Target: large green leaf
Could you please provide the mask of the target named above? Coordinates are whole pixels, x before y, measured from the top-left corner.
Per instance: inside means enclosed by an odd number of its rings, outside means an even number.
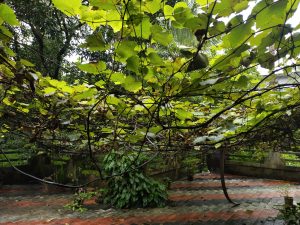
[[[225,23],[222,21],[220,21],[216,20],[213,24],[213,26],[209,28],[209,31],[210,35],[216,35],[221,33],[225,31],[226,29]]]
[[[102,61],[98,61],[100,62],[93,62],[85,64],[78,64],[77,67],[81,70],[88,73],[94,74],[98,74],[105,70],[106,68],[106,63]]]
[[[191,14],[191,10],[187,7],[177,7],[177,9],[175,5],[174,9],[174,13],[173,14],[175,19],[177,23],[182,24],[183,24],[189,19],[194,17],[192,13]]]
[[[113,95],[109,95],[106,99],[106,101],[108,104],[117,105],[121,103],[122,101],[118,98]]]
[[[122,22],[121,17],[118,11],[118,10],[114,9],[116,10],[112,10],[108,12],[107,12],[105,20],[104,19],[105,23],[102,25],[106,25],[106,23],[110,26],[111,26],[114,31],[114,32],[118,32],[121,31],[121,30],[123,26],[123,20]]]
[[[107,49],[108,47],[101,33],[96,33],[92,35],[91,35],[86,38],[86,42],[81,45],[81,47],[87,48],[92,51],[102,51]]]
[[[80,10],[79,10],[81,6],[81,0],[74,0],[70,1],[66,0],[52,0],[52,2],[56,8],[57,8],[63,12],[67,15],[74,16],[78,14],[79,14]]]
[[[162,45],[166,46],[170,44],[173,40],[173,37],[171,33],[166,30],[164,30],[158,25],[153,25],[151,28],[151,32],[153,40],[157,42]]]
[[[271,33],[271,30],[267,30],[262,32],[261,32],[258,34],[257,34],[250,39],[250,44],[254,46],[259,46],[261,43],[264,37],[265,38],[269,33],[270,31]]]
[[[90,5],[95,6],[101,9],[108,10],[115,9],[115,4],[116,2],[109,0],[89,0]]]
[[[127,76],[124,82],[124,84],[123,84],[125,89],[131,92],[135,92],[134,93],[139,91],[142,87],[142,83],[138,81],[136,81],[134,77],[130,76]]]
[[[279,0],[260,12],[258,14],[256,17],[256,26],[261,29],[263,29],[274,26],[274,25],[283,24],[285,20],[286,15],[286,11],[287,1],[285,0]]]
[[[235,5],[234,8],[235,13],[238,13],[248,8],[249,1],[245,0],[247,1],[244,0],[240,2]]]
[[[163,60],[157,53],[153,52],[151,52],[148,56],[149,60],[150,58],[150,63],[154,65],[163,65]]]
[[[126,76],[122,73],[114,73],[109,76],[110,80],[114,82],[116,84],[123,84],[125,82]]]
[[[138,23],[136,24],[134,29],[131,33],[132,36],[140,38],[138,37],[140,37],[144,39],[149,39],[151,33],[151,29],[152,23],[151,25],[150,18],[148,17],[146,17],[142,15],[142,20]]]
[[[253,20],[250,21],[235,28],[225,37],[224,38],[224,43],[226,47],[230,47],[232,48],[237,47],[252,36],[252,32],[251,28],[253,24]]]
[[[193,117],[193,113],[190,112],[183,109],[177,109],[175,112],[177,118],[181,120],[192,119]]]
[[[126,60],[127,64],[127,69],[136,73],[139,73],[140,60],[138,56],[135,55],[130,57]]]
[[[8,6],[8,5],[1,3],[0,6],[0,19],[1,19],[10,25],[15,26],[15,25],[17,26],[19,25],[19,21],[17,19],[15,14],[14,13],[13,9]]]
[[[197,3],[201,6],[206,6],[206,5],[211,3],[215,1],[213,0],[196,0]]]
[[[242,77],[241,75],[237,81],[237,83],[238,87],[239,87],[243,88],[247,86],[249,81],[248,77],[244,75],[242,75]]]
[[[97,91],[95,88],[89,88],[87,89],[82,92],[77,94],[73,97],[74,99],[79,101],[83,99],[92,98],[94,98],[94,96]]]
[[[172,19],[170,20],[174,19],[173,15],[173,11],[174,11],[173,7],[172,7],[169,5],[165,5],[164,8],[164,15],[166,19]]]
[[[137,43],[133,41],[122,41],[118,46],[116,50],[116,52],[122,61],[125,62],[128,58],[132,56],[137,55],[137,51],[136,53],[135,48],[137,45]]]
[[[184,26],[185,27],[190,28],[194,33],[197,30],[207,29],[206,28],[208,20],[206,16],[201,14],[197,17],[193,17],[186,20]]]
[[[48,87],[43,90],[45,95],[47,96],[52,95],[56,92],[57,89],[52,87]]]
[[[146,0],[144,8],[145,11],[150,13],[153,14],[159,11],[161,8],[162,1],[160,0]]]
[[[237,4],[238,0],[221,0],[223,1],[218,1],[214,8],[213,14],[217,14],[222,17],[227,17],[232,13],[234,12],[234,6]],[[210,6],[210,10],[212,10],[212,3]]]

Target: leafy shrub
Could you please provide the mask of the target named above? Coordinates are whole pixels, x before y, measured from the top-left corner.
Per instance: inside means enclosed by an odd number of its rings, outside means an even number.
[[[188,168],[186,169],[194,173],[196,173],[197,169],[199,166],[201,160],[200,160],[199,156],[189,156],[185,158],[182,162],[184,167]]]
[[[83,206],[84,201],[90,199],[95,196],[96,196],[97,192],[87,192],[83,190],[79,190],[75,195],[73,201],[69,204],[65,205],[65,208],[69,209],[73,211],[76,211],[83,212],[87,209]]]
[[[297,155],[293,154],[283,154],[285,153],[281,154],[281,158],[286,162],[284,163],[288,166],[291,166],[300,167],[300,162],[292,161],[288,161],[291,160],[299,160],[299,157]]]
[[[11,163],[15,166],[25,165],[28,164],[28,161],[33,154],[34,152],[38,152],[39,150],[34,144],[30,143],[24,138],[20,137],[16,137],[13,135],[7,134],[7,135],[6,139],[0,138],[1,146],[7,157],[11,160],[12,160]],[[5,160],[7,159],[3,156],[5,155],[0,154],[0,167],[10,167],[10,163]]]
[[[143,172],[143,168],[136,168],[142,165],[143,161],[143,157],[137,157],[136,153],[125,154],[121,152],[113,152],[104,157],[104,168],[106,173],[111,177],[108,179],[107,188],[104,192],[104,203],[109,204],[115,207],[120,208],[147,207],[163,206],[167,198],[167,193],[165,185],[162,184],[147,176]]]
[[[279,210],[279,218],[284,220],[286,225],[300,225],[300,203],[297,203],[297,205],[293,205],[292,207],[284,207],[280,209]]]
[[[256,162],[260,163],[263,162],[266,156],[266,152],[260,149],[256,149],[255,151],[251,150],[240,150],[236,152],[232,155],[229,155],[229,159],[232,160],[236,161],[249,162]]]

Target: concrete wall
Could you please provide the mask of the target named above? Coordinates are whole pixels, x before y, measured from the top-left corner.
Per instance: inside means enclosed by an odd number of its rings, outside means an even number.
[[[294,181],[300,182],[300,167],[296,167],[286,166],[284,161],[281,157],[281,153],[277,152],[270,151],[268,155],[262,163],[247,162],[228,160],[226,160],[225,165],[225,172],[234,174],[250,176],[266,178],[279,179]]]
[[[300,169],[299,167],[295,167],[285,166],[275,167],[274,165],[267,163],[260,163],[244,162],[240,162],[227,160],[225,163],[225,172],[234,174],[250,176],[266,178],[279,179],[294,181],[296,181],[300,182]]]

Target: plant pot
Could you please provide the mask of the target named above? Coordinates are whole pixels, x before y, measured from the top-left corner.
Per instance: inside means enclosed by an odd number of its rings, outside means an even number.
[[[193,174],[187,174],[187,180],[189,181],[193,181]]]
[[[293,197],[288,196],[284,196],[284,204],[285,208],[292,207],[293,205]]]
[[[172,181],[168,181],[164,184],[166,184],[166,188],[169,190],[171,186]]]

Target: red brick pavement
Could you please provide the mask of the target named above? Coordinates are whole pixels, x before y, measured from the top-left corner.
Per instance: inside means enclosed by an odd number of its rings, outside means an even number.
[[[1,204],[0,209],[4,207],[7,208],[12,208],[29,207],[37,207],[53,205],[65,205],[69,203],[71,201],[67,199],[52,199],[47,201],[40,199],[42,200],[34,201],[23,200],[17,201],[0,201]]]
[[[215,200],[224,199],[224,194],[207,194],[187,195],[178,195],[174,194],[169,196],[170,201],[189,201],[194,200],[192,201],[203,200]],[[230,194],[230,198],[237,200],[240,199],[240,200],[247,199],[259,199],[274,198],[278,198],[282,196],[282,194],[277,191],[271,191],[273,192],[268,191],[270,192],[260,193],[242,193],[236,194],[234,193]],[[300,197],[300,190],[298,190],[293,192],[293,196],[296,197]]]
[[[213,224],[210,222],[219,220],[226,221],[253,220],[272,218],[276,217],[278,211],[272,207],[266,207],[272,199],[281,197],[281,193],[278,192],[278,186],[284,185],[290,182],[274,180],[249,179],[244,177],[231,175],[227,177],[227,187],[244,187],[238,191],[230,194],[230,197],[241,202],[246,199],[249,201],[253,200],[270,199],[261,206],[253,209],[243,208],[242,204],[240,208],[231,208],[231,205],[225,200],[224,195],[220,193],[220,183],[210,179],[217,179],[219,175],[206,175],[201,174],[196,176],[197,180],[191,182],[183,181],[172,183],[172,189],[179,189],[180,192],[174,191],[170,193],[169,200],[175,202],[181,202],[184,207],[171,206],[157,210],[121,210],[110,213],[98,215],[91,213],[88,215],[84,214],[73,214],[70,212],[66,212],[70,218],[65,218],[64,214],[59,216],[47,215],[53,206],[62,208],[65,204],[69,202],[70,194],[60,195],[46,195],[42,198],[33,196],[43,193],[35,189],[32,198],[22,196],[22,187],[0,189],[0,225],[8,225],[12,224],[27,225],[40,225],[47,224],[51,225],[68,224],[77,224],[118,225],[141,224],[188,223],[202,221],[206,224]],[[25,218],[16,219],[14,216],[36,208],[45,212],[45,219],[35,219],[35,215],[30,215]],[[203,202],[183,212],[185,203],[191,203],[194,201]],[[292,191],[293,197],[300,197],[300,186],[294,186],[298,188]],[[191,187],[201,187],[201,189],[194,192],[188,189]],[[224,207],[222,208],[218,205],[214,206],[212,200],[216,200]],[[84,202],[87,205],[94,205],[96,207],[94,200]],[[2,197],[6,194],[13,194],[14,198],[8,198]],[[201,211],[201,207],[209,203],[208,207]],[[210,190],[219,190],[218,193],[210,193]],[[6,220],[1,221],[1,211]],[[202,188],[206,191],[201,193]],[[208,179],[206,183],[204,179]],[[260,191],[259,187],[263,187]]]
[[[268,180],[266,181],[246,181],[230,183],[227,182],[226,185],[228,187],[245,187],[264,186],[272,186],[289,184],[291,183],[286,181],[272,180]],[[195,188],[202,188],[217,187],[221,187],[220,183],[218,182],[200,182],[202,183],[195,182],[185,183],[187,182],[183,183],[174,183],[171,185],[171,189],[176,189]]]
[[[159,224],[177,222],[186,222],[207,221],[221,219],[231,220],[252,219],[263,219],[269,217],[276,217],[277,213],[277,210],[263,210],[259,211],[255,211],[251,212],[247,211],[235,211],[234,213],[230,212],[217,212],[209,211],[198,213],[200,212],[183,213],[173,214],[153,215],[145,216],[119,217],[91,218],[87,219],[77,218],[63,219],[57,220],[57,219],[41,221],[41,220],[36,221],[34,220],[28,221],[8,222],[4,223],[0,223],[0,225],[41,225],[45,224],[50,225],[56,225],[63,224],[61,225],[71,224],[78,225],[82,224],[113,225],[126,225],[137,224],[154,223]]]

